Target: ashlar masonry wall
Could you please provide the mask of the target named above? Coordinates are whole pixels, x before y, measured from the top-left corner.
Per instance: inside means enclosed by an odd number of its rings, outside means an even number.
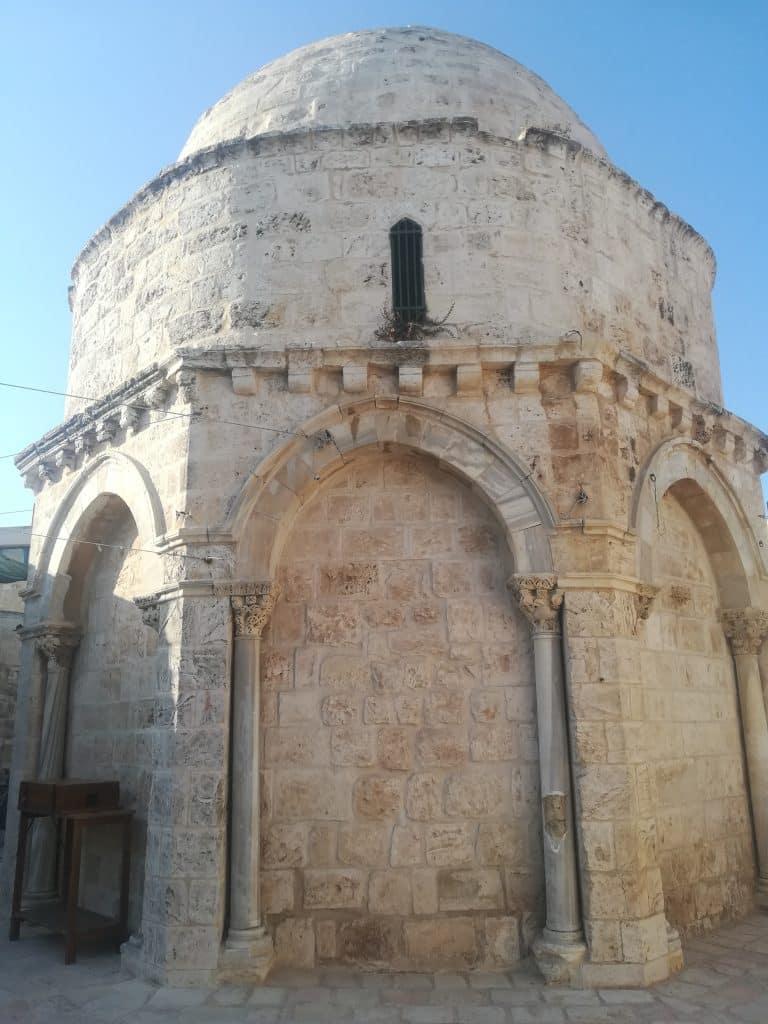
[[[487,508],[467,486],[425,460],[395,452],[375,455],[338,473],[302,512],[287,541],[279,576],[284,592],[273,616],[263,651],[263,785],[262,856],[264,911],[275,933],[277,960],[307,966],[317,961],[382,962],[394,967],[497,965],[518,958],[541,919],[543,905],[535,701],[529,633],[506,592],[508,564],[500,531]]]
[[[654,782],[658,849],[667,918],[686,932],[714,927],[721,919],[744,914],[752,904],[755,879],[754,851],[740,731],[737,689],[732,660],[718,615],[719,602],[714,575],[704,543],[690,518],[671,493],[661,502],[654,558],[654,582],[660,589],[646,627],[644,706],[646,715],[647,752]]]

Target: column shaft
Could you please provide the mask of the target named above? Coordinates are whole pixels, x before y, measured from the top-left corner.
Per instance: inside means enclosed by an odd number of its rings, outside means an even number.
[[[260,757],[259,686],[260,636],[236,636],[234,642],[232,743],[231,832],[230,886],[232,895],[230,911],[230,941],[236,938],[236,933],[252,931],[261,927],[259,887],[260,808],[259,779]]]
[[[768,714],[758,656],[768,629],[768,611],[759,608],[747,607],[739,610],[725,610],[722,614],[723,626],[732,648],[738,689],[758,865],[757,901],[760,906],[768,909]]]
[[[546,931],[569,941],[583,941],[578,890],[572,795],[566,726],[563,675],[560,634],[553,632],[536,632],[533,637],[536,684],[546,887],[547,904]]]

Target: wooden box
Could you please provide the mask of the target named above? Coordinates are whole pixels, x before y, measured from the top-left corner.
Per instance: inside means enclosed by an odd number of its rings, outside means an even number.
[[[95,781],[72,779],[53,779],[51,780],[28,781],[20,783],[19,798],[19,810],[30,814],[45,815],[82,811],[107,810],[117,809],[119,805],[119,783],[115,781]]]

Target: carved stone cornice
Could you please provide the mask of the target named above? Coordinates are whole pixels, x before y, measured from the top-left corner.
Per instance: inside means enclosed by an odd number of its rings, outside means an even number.
[[[557,586],[557,578],[553,575],[513,575],[507,582],[508,587],[517,600],[521,610],[531,624],[534,634],[549,632],[560,632],[559,615],[564,596]]]
[[[229,596],[233,615],[235,637],[246,637],[259,638],[269,621],[280,594],[280,586],[274,581],[238,583],[228,584],[224,583],[215,585],[214,592],[217,596]]]
[[[115,443],[115,436],[120,427],[131,433],[140,425],[142,411],[147,408],[161,408],[168,395],[170,386],[165,378],[167,369],[153,363],[148,369],[127,381],[43,436],[40,440],[24,449],[15,459],[15,464],[33,490],[58,479],[63,468],[74,469],[81,463],[100,445],[111,445]]]
[[[734,609],[722,610],[721,619],[725,633],[729,640],[734,654],[758,654],[765,638],[768,633],[768,610],[752,607],[748,607],[741,609]]]
[[[133,602],[140,611],[143,624],[159,633],[160,629],[160,618],[159,614],[160,596],[158,593],[133,598]]]

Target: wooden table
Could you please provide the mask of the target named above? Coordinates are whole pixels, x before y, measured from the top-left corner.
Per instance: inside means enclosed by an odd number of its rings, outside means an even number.
[[[127,937],[127,922],[130,867],[130,827],[134,811],[119,809],[97,811],[65,811],[56,815],[57,824],[64,829],[64,842],[62,898],[21,907],[28,835],[33,821],[43,815],[22,811],[20,815],[16,866],[9,934],[11,942],[19,939],[21,922],[39,925],[65,935],[65,965],[75,962],[78,939],[87,935],[113,939],[120,945]],[[122,848],[120,882],[120,907],[118,919],[109,918],[78,906],[83,834],[86,828],[119,825],[122,831]]]

